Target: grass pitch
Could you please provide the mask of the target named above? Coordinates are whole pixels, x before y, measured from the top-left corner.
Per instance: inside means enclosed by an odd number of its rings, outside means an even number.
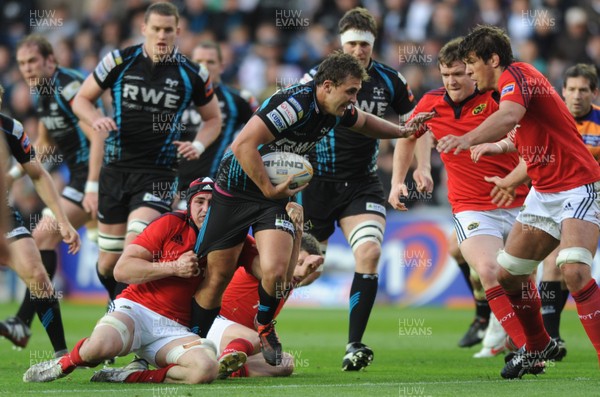
[[[49,342],[38,320],[34,321],[32,337],[27,348],[20,351],[14,350],[8,340],[0,340],[0,394],[14,396],[94,396],[105,395],[136,396],[304,396],[378,396],[412,397],[421,396],[590,396],[597,395],[600,384],[597,357],[573,309],[563,313],[561,333],[567,344],[568,354],[562,363],[549,363],[546,374],[536,377],[527,374],[522,380],[507,381],[500,378],[499,373],[503,365],[503,358],[475,359],[471,356],[479,350],[480,345],[467,350],[458,348],[457,343],[472,319],[473,311],[435,307],[419,308],[404,308],[378,305],[374,309],[364,340],[375,352],[374,362],[365,372],[341,372],[341,359],[344,353],[347,334],[347,314],[346,310],[288,308],[279,316],[277,328],[285,350],[295,356],[296,370],[291,378],[251,378],[216,381],[210,385],[134,384],[101,384],[88,382],[93,373],[93,369],[80,369],[64,379],[44,384],[22,383],[22,375],[29,365],[50,358],[52,354]],[[89,335],[96,321],[104,312],[104,306],[90,305],[83,306],[63,302],[62,311],[69,348],[81,338]],[[0,318],[15,314],[16,304],[0,306]],[[130,357],[118,359],[116,366],[127,365]]]

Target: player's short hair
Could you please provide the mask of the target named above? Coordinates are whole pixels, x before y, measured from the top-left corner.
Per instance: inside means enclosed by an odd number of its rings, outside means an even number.
[[[303,233],[301,241],[301,250],[305,251],[310,255],[322,255],[320,244],[316,237],[311,234],[307,233]]]
[[[441,66],[450,67],[455,61],[463,62],[459,49],[461,43],[464,37],[458,37],[446,43],[440,50],[438,54],[438,67]]]
[[[566,87],[568,78],[582,77],[588,80],[590,90],[595,91],[598,87],[598,76],[597,71],[595,66],[591,64],[585,64],[581,63],[570,67],[566,71],[564,77],[563,87]]]
[[[176,21],[177,26],[180,18],[178,10],[176,6],[170,3],[164,2],[158,2],[160,3],[155,3],[149,6],[146,11],[144,18],[144,22],[147,23],[151,14],[154,13],[164,16],[174,16]]]
[[[320,65],[314,77],[314,81],[317,86],[322,85],[327,80],[331,80],[335,86],[337,86],[343,83],[347,76],[351,76],[360,79],[362,82],[368,80],[368,75],[364,68],[355,57],[349,54],[345,54],[340,51],[336,51],[325,58],[325,59]]]
[[[375,20],[371,14],[369,13],[367,9],[360,7],[355,7],[345,13],[338,23],[339,32],[340,34],[350,29],[355,29],[361,31],[367,31],[371,33],[377,38],[377,25]]]
[[[217,53],[217,56],[219,63],[223,63],[222,53],[220,45],[216,42],[211,40],[205,40],[198,44],[196,48],[210,49],[214,49]]]
[[[39,34],[30,34],[19,41],[16,47],[17,52],[21,48],[25,46],[37,46],[39,52],[41,56],[45,59],[49,57],[50,55],[54,55],[52,46],[48,40],[43,36]]]
[[[497,54],[500,62],[500,66],[506,67],[510,65],[514,60],[511,46],[510,39],[504,30],[495,26],[485,25],[478,25],[464,38],[459,47],[460,57],[464,60],[472,53],[486,62],[491,58],[493,54]]]

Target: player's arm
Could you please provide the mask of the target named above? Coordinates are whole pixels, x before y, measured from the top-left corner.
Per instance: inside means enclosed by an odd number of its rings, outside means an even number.
[[[79,249],[81,242],[78,234],[71,224],[60,204],[59,195],[54,185],[52,178],[39,162],[35,161],[21,164],[25,171],[32,180],[35,188],[41,199],[50,209],[56,218],[60,232],[64,242],[69,245],[69,253],[75,254]]]
[[[530,179],[527,174],[527,167],[525,162],[521,157],[519,163],[509,174],[507,174],[503,179],[497,176],[485,177],[485,181],[495,184],[490,194],[493,203],[500,207],[511,205],[516,195],[516,189],[522,184],[530,183]]]
[[[7,241],[5,235],[7,231],[7,227],[9,224],[9,216],[6,197],[5,175],[6,175],[5,159],[9,159],[9,154],[3,139],[0,142],[0,265],[8,265],[10,256]]]
[[[172,261],[159,262],[154,259],[153,253],[146,248],[138,244],[132,243],[127,246],[117,262],[114,271],[114,276],[117,281],[129,284],[140,284],[172,276],[184,278],[190,278],[199,274],[198,259],[196,254],[191,250],[184,253],[176,260]]]
[[[404,125],[399,126],[393,123],[356,108],[357,114],[357,119],[354,125],[350,127],[353,130],[367,136],[374,138],[390,139],[397,138],[405,138],[410,136],[420,129],[421,129],[424,122],[434,117],[434,113],[421,113],[413,117],[409,122]]]
[[[193,142],[189,142],[177,141],[173,143],[178,147],[178,152],[184,157],[189,160],[193,160],[198,159],[208,146],[210,146],[218,137],[221,132],[222,120],[217,96],[213,95],[212,99],[207,104],[197,107],[202,120],[201,128],[199,129]]]
[[[48,149],[52,143],[51,143],[46,127],[40,120],[38,123],[38,136],[36,140],[33,145],[35,149],[36,153],[36,158],[41,164],[43,161],[42,155],[39,153],[48,153]],[[20,164],[16,164],[12,166],[8,173],[6,184],[7,189],[10,189],[14,181],[18,180],[25,174],[23,169]]]
[[[447,153],[454,149],[454,155],[458,153],[480,143],[493,142],[500,140],[512,130],[524,116],[527,108],[513,101],[505,100],[500,102],[499,109],[488,117],[477,127],[465,135],[461,136],[448,135],[440,139],[437,146],[437,150],[441,152]]]
[[[405,179],[413,158],[417,139],[414,136],[407,139],[397,141],[394,149],[393,160],[393,164],[391,184],[390,195],[389,193],[388,201],[395,210],[406,211],[407,209],[405,205],[400,200],[401,196],[408,197],[408,189],[405,183]]]
[[[85,187],[85,196],[82,203],[84,210],[90,214],[92,218],[96,218],[98,206],[99,174],[102,165],[104,149],[104,142],[108,134],[106,131],[95,131],[87,124],[80,121],[79,126],[87,137],[90,143],[90,148],[87,180]]]
[[[79,119],[93,128],[94,131],[99,132],[109,132],[117,129],[117,125],[113,119],[105,116],[99,108],[97,108],[95,104],[102,94],[104,90],[98,84],[95,79],[93,74],[90,74],[84,81],[73,101],[72,105],[72,109]]]
[[[275,186],[271,182],[268,176],[260,154],[257,148],[261,145],[268,143],[274,140],[275,138],[261,118],[257,116],[253,116],[232,143],[231,148],[237,160],[244,171],[249,177],[259,188],[266,198],[279,199],[290,197],[307,186],[306,184],[295,189],[290,189],[289,186],[292,181],[291,175],[287,181]]]
[[[413,178],[417,184],[417,190],[420,192],[432,192],[434,183],[431,174],[431,161],[432,139],[432,134],[429,130],[418,140],[415,146],[415,157],[417,161],[417,166],[413,173]],[[404,139],[399,142],[404,143]]]

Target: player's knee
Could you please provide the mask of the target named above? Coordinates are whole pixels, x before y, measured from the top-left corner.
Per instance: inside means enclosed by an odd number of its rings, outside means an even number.
[[[295,366],[294,357],[290,354],[286,352],[283,352],[283,356],[281,364],[273,368],[276,370],[275,376],[282,377],[286,377],[291,376],[294,370]]]
[[[358,249],[365,243],[369,243],[379,248],[379,256],[383,239],[383,235],[385,227],[381,222],[370,220],[358,224],[349,234],[348,241],[355,255]]]
[[[587,265],[591,267],[593,263],[593,256],[591,252],[587,249],[582,247],[570,247],[559,250],[556,262],[556,266],[561,267],[565,264],[583,264]]]
[[[530,259],[519,258],[507,253],[506,251],[502,249],[498,253],[496,258],[499,265],[510,274],[514,276],[529,276],[537,267],[540,261],[536,260]]]
[[[148,226],[149,223],[143,220],[139,219],[132,219],[132,220],[128,222],[127,229],[127,234],[133,233],[134,234],[138,235],[142,233],[144,229]]]
[[[371,241],[366,241],[366,242],[358,246],[354,252],[357,264],[361,263],[373,267],[372,272],[375,272],[377,268],[377,264],[380,258],[381,254],[381,244],[378,240],[377,242]]]
[[[98,232],[98,247],[100,251],[104,253],[111,254],[120,255],[124,248],[125,240],[125,236],[121,235],[115,235],[106,233]],[[115,255],[99,255],[99,263],[105,262],[108,257],[111,260],[109,261],[117,263],[111,257]],[[111,271],[113,266],[114,268],[114,263],[112,263]]]
[[[117,356],[122,356],[128,352],[132,336],[126,324],[122,321],[114,316],[109,314],[102,317],[97,323],[94,329],[93,334],[88,343],[92,343],[91,347],[98,356],[110,358]]]
[[[41,250],[54,250],[62,238],[59,231],[54,218],[44,216],[40,222],[36,226],[32,233],[32,235],[38,248]]]
[[[188,372],[187,379],[190,384],[203,384],[210,383],[216,379],[218,372],[218,364],[216,360],[212,359],[206,355],[203,355],[194,361],[191,371]]]

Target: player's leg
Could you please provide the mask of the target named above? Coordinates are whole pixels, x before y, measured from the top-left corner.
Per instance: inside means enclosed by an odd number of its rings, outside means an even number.
[[[125,174],[116,170],[102,167],[99,179],[98,208],[98,241],[99,255],[97,265],[97,273],[99,280],[107,291],[111,302],[115,299],[116,282],[113,276],[113,270],[124,248],[129,210],[127,193],[128,189]]]
[[[497,278],[511,303],[515,314],[525,333],[525,348],[520,350],[514,357],[507,362],[501,373],[502,377],[509,379],[519,378],[526,373],[536,374],[543,372],[543,360],[553,359],[558,355],[560,350],[558,346],[550,337],[544,327],[541,312],[541,301],[535,283],[531,278],[531,274],[542,260],[552,252],[558,243],[554,229],[545,226],[546,231],[532,225],[553,225],[549,218],[540,218],[537,222],[532,220],[532,216],[523,218],[519,214],[519,220],[515,223],[506,243],[504,250],[499,252],[497,259],[501,267]],[[521,223],[522,218],[531,223],[525,224]]]
[[[256,318],[262,353],[266,361],[271,365],[277,365],[281,363],[282,355],[282,347],[274,327],[275,323],[273,320],[277,309],[280,303],[286,281],[286,276],[292,251],[293,241],[293,225],[289,221],[283,224],[282,229],[262,229],[255,232],[257,247],[260,254],[260,265],[262,273],[262,279],[258,286],[259,306]],[[282,219],[287,219],[287,214],[281,214]]]
[[[458,343],[459,347],[470,347],[481,342],[484,336],[489,323],[490,313],[490,309],[478,276],[471,268],[465,260],[461,252],[460,252],[456,230],[453,230],[448,239],[449,253],[452,258],[454,258],[461,271],[461,273],[474,298],[476,311],[475,316],[467,331]]]
[[[127,314],[116,311],[105,315],[98,321],[90,337],[81,339],[68,354],[56,359],[36,364],[30,367],[24,375],[23,380],[27,382],[46,382],[55,380],[66,376],[75,370],[78,366],[95,367],[102,362],[117,356],[128,354],[133,345],[135,325],[134,320]],[[118,305],[118,300],[114,302]]]
[[[350,292],[349,325],[348,343],[346,347],[346,354],[343,360],[343,370],[359,370],[369,365],[373,359],[373,351],[361,342],[362,340],[378,290],[378,266],[385,227],[385,217],[371,213],[356,215],[343,217],[340,221],[340,225],[348,242],[352,248],[355,260],[355,271]]]
[[[496,259],[496,255],[503,247],[503,241],[501,236],[494,236],[490,234],[478,234],[461,241],[460,248],[466,261],[472,266],[477,273],[486,292],[488,302],[492,311],[500,323],[517,347],[523,346],[525,340],[522,328],[504,291],[498,282],[497,277],[499,266]]]
[[[113,224],[108,224],[102,221],[98,221],[98,241],[99,253],[97,265],[97,274],[100,281],[107,291],[110,301],[114,301],[116,297],[115,291],[117,286],[117,283],[113,275],[113,270],[124,248],[126,231],[127,226],[126,222],[122,222]]]
[[[219,364],[219,379],[224,379],[228,377],[243,366],[248,357],[260,351],[260,341],[256,330],[247,327],[227,319],[219,315],[215,320],[207,335],[207,339],[211,340],[217,348],[217,353]],[[264,362],[262,355],[260,359]]]
[[[539,289],[542,302],[542,315],[545,327],[551,338],[555,339],[561,348],[561,355],[555,359],[559,361],[566,355],[567,350],[559,332],[561,315],[569,296],[569,292],[563,279],[560,268],[556,264],[559,249],[557,248],[547,257],[543,260],[543,267],[542,280],[539,284]]]
[[[589,338],[593,345],[600,361],[600,314],[600,291],[595,280],[591,275],[591,268],[595,251],[597,247],[599,235],[598,222],[593,215],[598,212],[597,207],[594,211],[588,211],[592,214],[584,219],[566,218],[562,223],[562,233],[557,260],[557,264],[560,268],[566,284],[575,301],[580,320]]]
[[[43,212],[43,217],[36,226],[32,234],[40,253],[43,265],[51,281],[55,274],[57,266],[57,257],[56,248],[62,240],[55,217],[47,207]],[[78,230],[89,218],[89,215],[82,208],[71,201],[61,197],[61,205],[73,227]],[[30,291],[27,289],[23,300],[16,315],[25,324],[30,327],[33,318],[35,314],[35,309],[31,299]]]
[[[51,342],[56,355],[62,355],[66,350],[66,345],[63,325],[58,297],[50,280],[42,264],[41,257],[33,239],[30,236],[13,241],[9,244],[9,248],[11,255],[11,261],[10,266],[19,276],[23,280],[30,291],[32,303],[37,314]]]

